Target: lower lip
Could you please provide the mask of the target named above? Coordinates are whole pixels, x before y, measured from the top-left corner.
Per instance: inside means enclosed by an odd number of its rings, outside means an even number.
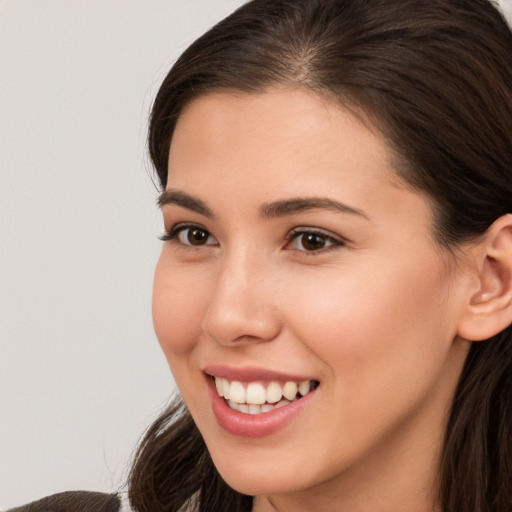
[[[208,386],[214,414],[220,426],[232,435],[250,438],[256,438],[271,435],[283,429],[295,420],[302,412],[311,400],[315,394],[316,390],[310,392],[306,395],[295,401],[285,406],[267,412],[254,415],[244,413],[231,409],[223,398],[219,396],[212,378],[207,375]]]

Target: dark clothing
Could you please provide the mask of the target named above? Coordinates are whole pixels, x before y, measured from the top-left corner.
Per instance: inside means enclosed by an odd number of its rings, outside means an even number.
[[[37,501],[12,509],[10,509],[6,512],[119,512],[121,507],[121,502],[116,494],[107,494],[98,492],[78,491],[69,491],[48,496]]]

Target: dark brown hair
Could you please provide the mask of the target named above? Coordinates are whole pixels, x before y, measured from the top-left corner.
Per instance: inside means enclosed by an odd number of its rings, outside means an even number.
[[[439,243],[449,249],[478,237],[499,217],[512,211],[512,33],[497,9],[488,0],[257,0],[247,3],[207,32],[186,50],[167,75],[154,102],[149,131],[149,151],[162,187],[167,184],[167,161],[174,127],[181,112],[194,98],[222,89],[247,93],[262,92],[276,86],[306,89],[329,97],[365,117],[387,139],[397,155],[397,172],[410,186],[431,198],[435,215],[434,230]],[[472,345],[456,392],[447,428],[440,469],[439,498],[443,512],[511,512],[512,506],[512,327],[489,340]],[[191,510],[205,512],[250,511],[253,500],[229,488],[217,473],[201,437],[184,405],[178,400],[150,428],[137,451],[129,483],[131,503],[138,512]]]

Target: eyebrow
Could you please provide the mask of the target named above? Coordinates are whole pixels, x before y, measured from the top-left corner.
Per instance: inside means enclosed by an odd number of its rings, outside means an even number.
[[[176,205],[195,212],[210,218],[215,217],[212,211],[202,200],[193,197],[181,191],[171,189],[169,190],[164,190],[160,195],[157,201],[157,205],[161,208],[166,205]]]
[[[364,211],[329,198],[321,197],[299,197],[274,202],[262,205],[261,210],[262,217],[271,218],[282,217],[301,213],[311,210],[328,210],[360,216],[368,220],[369,218]],[[157,201],[158,206],[161,208],[166,205],[176,205],[195,212],[210,218],[215,217],[213,211],[201,200],[179,190],[171,189],[162,192]]]
[[[304,198],[300,197],[286,200],[278,201],[263,205],[261,209],[263,216],[271,218],[276,217],[281,217],[300,213],[311,210],[328,210],[335,211],[347,214],[357,215],[369,220],[369,218],[364,211],[329,198],[320,197]]]

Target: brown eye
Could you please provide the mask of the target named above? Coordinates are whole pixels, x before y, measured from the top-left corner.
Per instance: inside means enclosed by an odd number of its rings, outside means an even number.
[[[305,253],[319,253],[329,249],[345,245],[344,241],[319,231],[310,231],[305,228],[298,228],[293,231],[285,248],[295,250],[301,251]]]
[[[327,242],[326,237],[318,234],[312,233],[307,233],[299,236],[300,243],[305,250],[310,251],[314,251],[319,250],[325,247]]]
[[[182,227],[177,230],[174,235],[171,235],[172,238],[176,238],[177,241],[183,245],[192,246],[214,245],[218,243],[213,236],[205,229],[198,226],[185,226],[187,227]]]
[[[201,245],[205,243],[208,239],[208,234],[205,230],[199,229],[186,229],[187,237],[187,241],[192,245]]]

